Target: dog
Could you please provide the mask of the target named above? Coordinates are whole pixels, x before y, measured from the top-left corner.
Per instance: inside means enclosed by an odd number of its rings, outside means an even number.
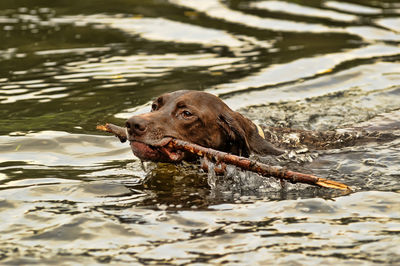
[[[181,90],[161,95],[151,104],[151,112],[130,117],[126,122],[127,133],[131,148],[134,154],[143,161],[166,162],[172,162],[191,161],[195,160],[195,155],[171,148],[167,145],[172,138],[179,139],[217,150],[241,156],[248,157],[252,154],[261,155],[282,155],[284,151],[276,147],[264,138],[261,128],[239,113],[232,110],[219,98],[212,94],[200,91]]]

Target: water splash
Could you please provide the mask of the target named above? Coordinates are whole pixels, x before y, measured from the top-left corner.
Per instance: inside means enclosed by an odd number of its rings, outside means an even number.
[[[205,165],[207,168],[207,182],[210,187],[212,190],[216,188],[218,177],[217,179],[217,174],[215,171],[216,164],[212,162],[212,161],[205,158],[201,158],[200,164],[203,165]]]

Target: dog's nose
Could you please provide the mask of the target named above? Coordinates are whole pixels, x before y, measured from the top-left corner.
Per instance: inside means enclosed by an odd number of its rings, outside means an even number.
[[[133,116],[126,121],[126,127],[128,131],[129,135],[135,135],[139,136],[145,133],[145,132],[147,128],[147,121],[144,119],[138,116]]]

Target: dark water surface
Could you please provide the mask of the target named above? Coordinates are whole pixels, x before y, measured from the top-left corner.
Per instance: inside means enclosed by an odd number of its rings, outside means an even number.
[[[261,124],[318,130],[360,126],[400,136],[400,3],[396,1],[300,1],[136,0],[98,1],[1,0],[0,8],[0,264],[131,264],[207,264],[258,265],[275,264],[338,265],[400,264],[400,138],[317,152],[305,151],[294,156],[291,164],[305,171],[349,184],[355,191],[351,194],[291,184],[282,190],[278,182],[230,168],[230,183],[202,172],[193,165],[143,165],[132,154],[128,145],[119,143],[116,138],[94,131],[97,124],[107,122],[122,124],[127,117],[148,108],[148,103],[157,95],[179,89],[202,90],[217,94],[231,106]]]

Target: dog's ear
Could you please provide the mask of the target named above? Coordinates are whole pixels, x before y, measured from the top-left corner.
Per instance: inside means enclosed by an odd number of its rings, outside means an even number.
[[[225,134],[226,148],[228,152],[242,156],[247,157],[249,156],[251,152],[249,143],[248,143],[246,131],[242,126],[239,120],[243,120],[226,113],[224,113],[219,115],[218,119],[218,123],[223,130]]]
[[[230,152],[241,156],[248,157],[252,153],[260,155],[279,155],[285,152],[275,147],[270,143],[263,138],[261,128],[259,128],[251,121],[243,116],[239,113],[233,111],[230,113],[226,113],[220,114],[217,121],[225,133],[229,148],[227,147]]]

